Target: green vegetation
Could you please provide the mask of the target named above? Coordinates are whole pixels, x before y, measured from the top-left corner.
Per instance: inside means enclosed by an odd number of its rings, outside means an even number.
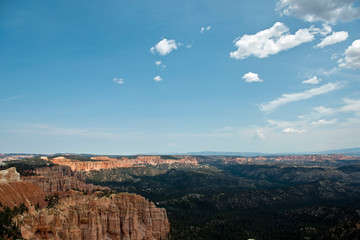
[[[1,239],[23,239],[21,235],[20,230],[17,224],[15,224],[12,220],[16,215],[21,214],[29,210],[22,203],[19,207],[15,206],[13,209],[9,209],[11,208],[5,206],[5,208],[0,202],[0,206],[2,209],[0,212],[0,233]]]
[[[52,195],[48,195],[45,197],[45,201],[48,202],[47,208],[54,208],[57,204],[59,201],[59,196],[56,194]]]
[[[7,169],[12,167],[16,167],[17,172],[18,172],[23,176],[28,176],[35,175],[35,170],[36,168],[52,166],[55,165],[50,162],[42,159],[39,157],[33,157],[35,158],[31,158],[20,160],[18,160],[6,162],[6,165],[0,166],[0,170],[2,170]]]
[[[88,173],[89,182],[110,187],[121,192],[131,192],[139,194],[152,201],[159,207],[164,207],[167,211],[171,226],[171,240],[252,239],[335,239],[356,239],[360,237],[360,232],[356,224],[360,222],[360,167],[342,167],[338,168],[306,167],[293,166],[281,164],[253,165],[225,165],[216,160],[212,166],[204,165],[197,167],[172,166],[121,168]]]

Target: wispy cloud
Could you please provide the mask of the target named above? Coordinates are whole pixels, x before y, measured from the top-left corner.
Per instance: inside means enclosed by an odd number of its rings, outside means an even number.
[[[269,113],[273,111],[277,108],[279,107],[290,103],[308,99],[320,95],[339,89],[342,87],[342,83],[336,82],[338,83],[329,83],[319,87],[308,90],[303,92],[293,93],[288,94],[286,93],[284,94],[280,97],[267,103],[262,104],[260,105],[260,109],[265,112]]]
[[[12,101],[16,99],[22,98],[28,96],[26,95],[15,95],[17,96],[13,96],[0,100],[0,102],[5,102]]]
[[[314,111],[322,116],[331,115],[332,115],[336,112],[331,108],[329,108],[322,106],[317,107],[313,108]]]
[[[360,99],[354,100],[355,99],[344,98],[343,101],[344,101],[346,105],[345,105],[338,110],[341,112],[352,112],[356,114],[354,115],[360,116]]]
[[[266,138],[262,130],[260,129],[256,129],[254,139],[257,140],[266,140]]]
[[[310,84],[314,85],[320,83],[321,79],[320,79],[316,76],[313,77],[307,80],[302,81],[303,84]]]
[[[334,32],[330,35],[324,38],[320,43],[315,46],[317,48],[322,48],[326,46],[334,44],[340,42],[345,41],[349,36],[348,32],[344,31],[339,31],[341,32]]]
[[[337,121],[337,119],[328,120],[324,119],[321,119],[317,121],[313,121],[312,124],[315,125],[328,125],[335,124]]]
[[[298,129],[290,128],[286,128],[281,131],[284,133],[303,133],[306,131],[303,129]]]

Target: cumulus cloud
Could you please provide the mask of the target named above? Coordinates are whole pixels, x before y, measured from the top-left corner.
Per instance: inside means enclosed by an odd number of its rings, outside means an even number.
[[[159,76],[156,76],[152,79],[157,82],[164,80]]]
[[[317,121],[313,121],[312,124],[315,125],[326,125],[335,124],[337,121],[337,119],[328,120],[324,119],[321,119]]]
[[[162,64],[162,61],[155,61],[155,64],[158,66]]]
[[[150,48],[150,52],[154,53],[153,54],[157,53],[162,56],[164,56],[170,53],[174,50],[177,50],[178,48],[181,44],[176,42],[175,40],[169,40],[165,38],[160,41],[154,46]]]
[[[209,25],[210,26],[205,26],[207,27],[203,26],[201,27],[200,32],[201,33],[203,33],[207,31],[211,30],[211,26]]]
[[[238,49],[236,51],[230,52],[230,57],[236,59],[243,59],[248,57],[252,55],[259,58],[264,58],[276,54],[280,52],[314,40],[314,35],[317,33],[311,29],[302,29],[298,30],[295,34],[290,34],[288,27],[284,24],[280,22],[276,22],[272,27],[259,32],[253,35],[244,35],[239,38],[234,40],[235,45]]]
[[[315,96],[320,95],[339,89],[342,85],[339,83],[329,83],[322,86],[305,91],[296,93],[284,94],[280,97],[267,103],[261,104],[260,107],[261,110],[268,113],[273,111],[277,108],[279,107],[287,104],[293,102],[309,99]]]
[[[241,78],[245,80],[245,82],[249,83],[256,82],[263,82],[263,80],[258,77],[260,76],[256,73],[251,72],[247,73]]]
[[[303,84],[310,84],[314,85],[319,83],[321,80],[322,79],[320,79],[316,76],[313,77],[307,80],[302,81]]]
[[[118,84],[124,84],[124,79],[122,78],[113,78],[113,80],[112,81]]]
[[[340,21],[347,22],[360,18],[360,9],[354,7],[355,0],[291,0],[279,0],[276,5],[276,10],[280,12],[284,15],[293,16],[304,20],[309,22],[322,21],[333,23]]]
[[[339,59],[338,64],[339,62],[339,67],[349,68],[354,69],[360,68],[360,39],[353,41],[353,43],[346,49],[344,55],[346,56],[343,58]]]
[[[305,132],[305,129],[300,129],[290,128],[286,128],[281,131],[284,133],[301,133]]]
[[[261,129],[257,129],[255,133],[254,139],[257,140],[265,140],[266,138],[264,135],[263,131]]]
[[[315,46],[317,48],[322,48],[326,46],[334,44],[340,42],[344,41],[349,37],[348,32],[344,31],[339,31],[341,32],[334,32],[330,35],[324,38],[320,43]]]

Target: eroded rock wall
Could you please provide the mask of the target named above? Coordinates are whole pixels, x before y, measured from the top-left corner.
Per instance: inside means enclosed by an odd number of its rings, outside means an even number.
[[[29,213],[22,216],[18,216],[17,220],[21,225],[21,231],[24,238],[34,240],[43,239],[86,240],[115,239],[122,240],[144,240],[167,239],[170,230],[170,226],[165,209],[158,208],[151,202],[138,195],[125,193],[114,194],[109,197],[98,197],[94,195],[86,195],[78,194],[62,198],[59,203],[54,209],[42,209],[38,211],[32,209]]]
[[[60,193],[65,192],[72,189],[73,190],[86,191],[101,190],[110,189],[108,188],[85,183],[85,177],[82,173],[71,171],[70,167],[64,166],[54,166],[52,167],[45,167],[36,169],[37,176],[33,176],[23,177],[23,180],[30,181],[34,183],[41,188],[44,192],[49,193]]]

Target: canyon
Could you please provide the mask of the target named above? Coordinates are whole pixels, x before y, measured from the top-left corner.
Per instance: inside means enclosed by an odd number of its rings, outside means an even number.
[[[149,240],[166,239],[170,231],[170,225],[165,209],[156,207],[153,203],[138,195],[127,193],[110,194],[110,188],[84,183],[85,177],[82,173],[72,171],[68,166],[52,166],[39,168],[34,171],[32,176],[20,176],[15,167],[0,171],[0,201],[3,207],[15,208],[23,204],[27,207],[28,211],[18,215],[14,219],[15,223],[20,226],[21,234],[24,239],[38,240],[45,239],[86,240],[114,239],[125,240]]]
[[[94,156],[87,159],[79,160],[77,156],[65,157],[67,156],[47,157],[42,158],[54,164],[70,167],[72,171],[79,171],[83,172],[96,171],[106,169],[139,167],[154,166],[162,166],[166,165],[175,167],[178,166],[184,167],[195,166],[199,166],[199,164],[213,164],[211,156],[206,158],[195,156],[167,156],[151,156],[142,155],[131,158],[125,157],[116,158],[112,158],[105,156]],[[272,162],[276,162],[280,163],[285,162],[291,163],[298,162],[306,162],[306,164],[327,162],[334,163],[337,161],[357,160],[359,157],[340,155],[342,154],[334,154],[332,155],[295,155],[273,156],[242,157],[232,157],[220,156],[216,157],[216,160],[223,164],[259,164]]]

